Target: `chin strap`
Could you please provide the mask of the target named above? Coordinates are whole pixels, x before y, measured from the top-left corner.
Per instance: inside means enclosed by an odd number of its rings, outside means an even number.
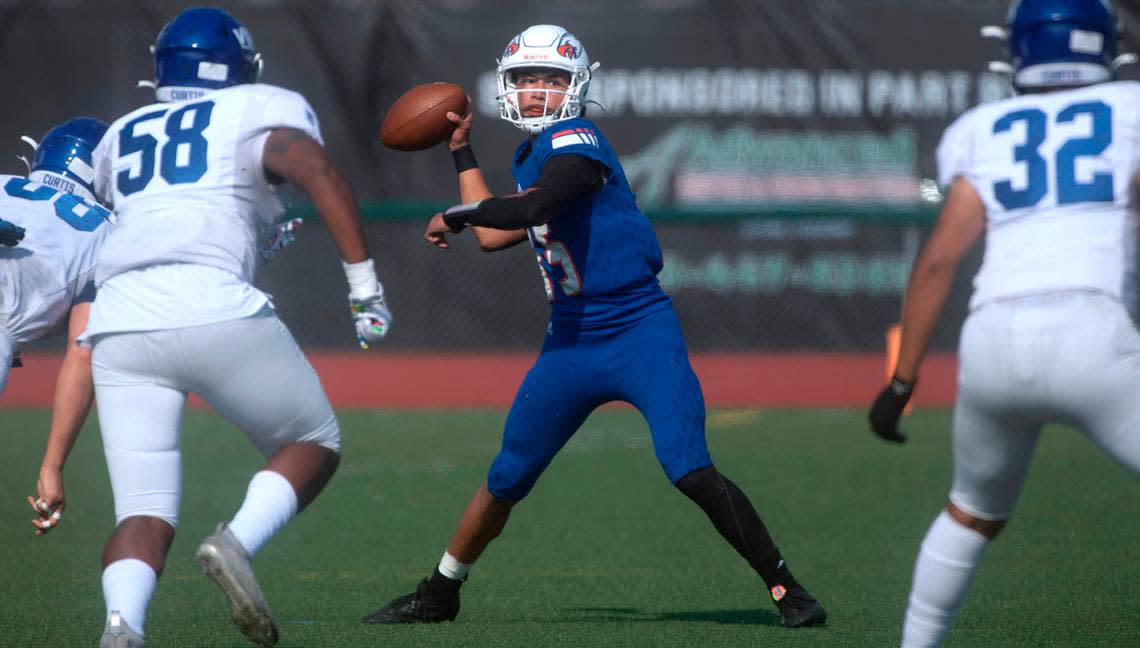
[[[994,25],[987,25],[980,28],[980,35],[985,39],[999,40],[1003,43],[1007,42],[1010,34],[1009,30],[1003,27]],[[1013,65],[1004,61],[989,61],[986,68],[991,72],[1008,76],[1012,78],[1016,71]]]
[[[1140,59],[1140,56],[1134,53],[1128,52],[1130,53],[1123,53],[1114,58],[1111,65],[1114,70],[1118,69],[1123,66],[1137,63]]]
[[[30,145],[33,150],[33,154],[38,148],[38,144],[34,138],[24,135],[20,136],[20,140]],[[28,172],[30,173],[32,169],[31,161],[26,157],[22,155],[17,155],[16,157],[23,162]]]

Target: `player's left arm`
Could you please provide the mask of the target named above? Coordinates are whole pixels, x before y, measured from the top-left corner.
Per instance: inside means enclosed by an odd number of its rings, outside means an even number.
[[[36,498],[28,497],[29,503],[38,516],[32,521],[36,528],[36,535],[44,535],[58,524],[66,505],[63,481],[63,468],[89,412],[94,399],[90,347],[77,345],[75,340],[86,328],[91,304],[89,300],[74,304],[69,315],[67,348],[57,379],[54,393],[49,435],[36,486]]]
[[[379,341],[387,334],[392,318],[385,303],[383,286],[378,280],[373,262],[368,254],[356,199],[346,178],[321,144],[304,132],[291,128],[276,128],[271,131],[264,145],[261,162],[267,172],[301,188],[308,194],[340,251],[350,289],[349,298],[359,342],[362,348],[369,348],[369,343]]]
[[[369,259],[356,199],[346,178],[321,144],[304,132],[290,128],[278,128],[272,130],[264,145],[262,164],[272,174],[304,190],[309,196],[346,262],[357,263]]]
[[[971,184],[959,176],[953,182],[932,234],[912,269],[904,300],[899,358],[891,383],[881,392],[872,407],[869,418],[874,432],[885,439],[897,442],[906,441],[897,429],[898,420],[910,397],[931,334],[951,287],[956,269],[962,257],[985,231],[986,213],[984,202]]]
[[[544,224],[569,202],[581,196],[599,191],[604,187],[608,173],[603,164],[581,155],[563,154],[554,157],[547,161],[533,186],[519,193],[489,198],[476,202],[453,207],[442,213],[442,220],[454,229],[459,230],[468,225],[504,230],[517,230]]]

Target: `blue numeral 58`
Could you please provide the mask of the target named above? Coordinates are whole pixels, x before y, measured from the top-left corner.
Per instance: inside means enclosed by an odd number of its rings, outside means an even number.
[[[119,134],[119,157],[140,153],[138,174],[132,176],[129,169],[120,171],[116,178],[118,191],[125,196],[138,192],[145,188],[153,178],[155,170],[157,139],[149,134],[135,134],[135,129],[139,124],[167,116],[164,128],[167,139],[160,152],[160,175],[170,184],[181,184],[197,182],[207,171],[208,142],[201,133],[209,126],[214,101],[205,101],[185,106],[167,115],[166,110],[158,110],[144,114],[125,124]],[[179,164],[179,151],[185,151],[186,164]]]

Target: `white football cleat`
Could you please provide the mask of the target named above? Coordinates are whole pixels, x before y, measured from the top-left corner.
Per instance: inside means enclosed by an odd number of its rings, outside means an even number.
[[[229,599],[233,621],[240,631],[253,642],[263,646],[273,646],[278,640],[278,630],[276,622],[261,591],[251,568],[248,555],[226,524],[222,522],[214,534],[204,539],[196,551],[195,560],[205,574],[219,586]]]
[[[134,631],[121,617],[118,611],[112,611],[99,644],[100,648],[145,648],[145,642],[143,636]]]

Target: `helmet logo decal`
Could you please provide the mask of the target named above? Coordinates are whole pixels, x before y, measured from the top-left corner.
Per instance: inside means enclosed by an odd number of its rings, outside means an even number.
[[[582,52],[582,48],[576,45],[576,39],[570,33],[566,32],[560,37],[556,50],[558,54],[568,59],[575,59],[580,57]]]
[[[255,49],[250,32],[244,26],[240,26],[231,30],[235,38],[243,50],[252,51]]]
[[[506,47],[503,54],[503,59],[513,55],[519,51],[520,47],[521,34],[510,41]]]

